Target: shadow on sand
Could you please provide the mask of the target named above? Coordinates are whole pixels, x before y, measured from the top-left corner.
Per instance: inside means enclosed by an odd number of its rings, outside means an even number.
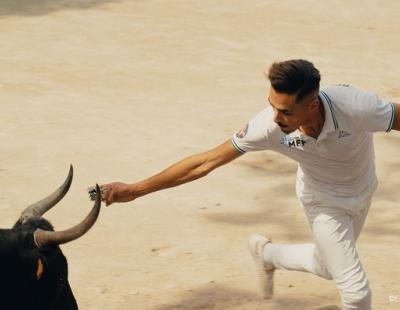
[[[30,16],[34,16],[43,15],[62,10],[76,10],[87,9],[104,4],[108,3],[117,2],[121,2],[121,0],[0,0],[0,16],[13,15]]]
[[[183,293],[178,297],[178,301],[167,304],[154,307],[152,310],[172,310],[189,309],[193,310],[202,309],[212,310],[233,309],[244,309],[287,310],[291,309],[304,310],[308,310],[312,309],[319,310],[338,310],[339,308],[333,305],[321,306],[321,301],[312,297],[303,299],[297,298],[286,298],[276,297],[270,300],[264,300],[254,293],[239,290],[215,284],[213,284],[206,287]]]
[[[306,223],[306,218],[297,200],[295,192],[295,182],[297,165],[292,161],[287,159],[282,156],[273,154],[259,154],[238,163],[244,178],[262,178],[260,182],[265,182],[267,188],[262,190],[253,197],[248,197],[250,207],[248,212],[235,212],[231,211],[223,212],[215,212],[203,215],[207,220],[225,225],[241,226],[260,225],[267,227],[274,226],[278,226],[282,227],[282,233],[280,237],[296,242],[310,239],[310,232]],[[268,178],[272,178],[274,182],[268,182]]]

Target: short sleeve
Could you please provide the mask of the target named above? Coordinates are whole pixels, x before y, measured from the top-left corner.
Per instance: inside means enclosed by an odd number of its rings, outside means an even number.
[[[396,112],[396,106],[394,103],[384,100],[374,93],[358,89],[350,86],[336,85],[326,89],[326,93],[339,105],[339,108],[343,114],[349,116],[355,127],[362,131],[376,132],[381,131],[389,132],[393,128]]]
[[[271,129],[273,125],[273,112],[271,107],[268,107],[256,115],[253,119],[240,130],[233,135],[232,139],[232,143],[235,148],[241,153],[245,153],[251,151],[265,150],[269,148],[268,134]]]
[[[357,118],[358,122],[360,128],[366,131],[375,132],[384,131],[389,132],[392,128],[394,123],[396,112],[396,105],[379,97],[376,94],[360,90],[355,91],[355,97],[356,103],[355,104],[359,106],[359,114]]]

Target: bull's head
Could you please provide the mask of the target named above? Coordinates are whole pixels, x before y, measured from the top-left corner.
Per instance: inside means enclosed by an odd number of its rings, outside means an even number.
[[[50,223],[41,217],[62,199],[68,191],[73,177],[73,169],[71,165],[68,176],[63,184],[54,193],[26,208],[12,229],[0,229],[0,309],[15,310],[34,310],[38,309],[45,310],[73,310],[78,309],[76,302],[68,282],[68,268],[66,259],[58,245],[72,241],[84,235],[96,221],[99,214],[101,203],[101,198],[99,194],[91,211],[81,223],[69,229],[62,231],[55,231]],[[97,193],[101,192],[96,184]]]

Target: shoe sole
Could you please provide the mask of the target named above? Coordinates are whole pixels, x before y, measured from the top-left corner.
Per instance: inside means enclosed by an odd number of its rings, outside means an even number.
[[[250,253],[253,258],[255,263],[257,280],[263,299],[269,299],[273,296],[274,268],[272,267],[270,268],[266,267],[263,258],[263,250],[265,245],[271,242],[270,240],[258,234],[254,234],[249,238],[248,248]]]

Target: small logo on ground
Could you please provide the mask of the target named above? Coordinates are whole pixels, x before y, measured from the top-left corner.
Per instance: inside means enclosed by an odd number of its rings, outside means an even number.
[[[395,302],[400,303],[400,295],[389,295],[388,299],[390,303],[391,302]]]
[[[246,124],[246,126],[236,133],[236,137],[242,139],[240,138],[244,138],[246,135],[248,131],[249,124]]]

